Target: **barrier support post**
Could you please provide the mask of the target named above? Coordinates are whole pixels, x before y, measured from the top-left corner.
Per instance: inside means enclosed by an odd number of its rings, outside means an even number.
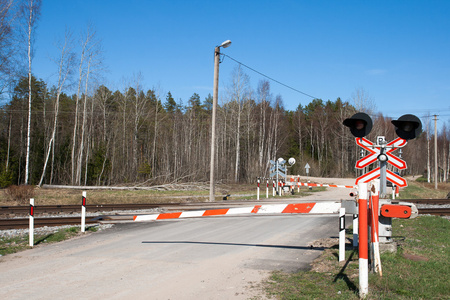
[[[359,227],[358,225],[359,233],[359,298],[365,298],[368,294],[368,210],[367,206],[368,202],[368,183],[359,183],[358,185],[359,205],[358,209],[359,213]]]
[[[29,246],[32,247],[34,246],[34,198],[31,198],[30,201],[30,206],[29,225]]]
[[[86,208],[86,193],[84,190],[82,193],[82,205],[81,222],[81,232],[85,233],[85,226]]]
[[[339,262],[344,261],[345,261],[345,208],[343,207],[340,208],[339,225]]]

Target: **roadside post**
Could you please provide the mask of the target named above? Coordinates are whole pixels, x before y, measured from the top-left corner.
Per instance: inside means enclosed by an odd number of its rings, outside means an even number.
[[[266,183],[266,198],[270,197],[268,196],[269,192],[269,181],[267,178]]]
[[[275,187],[275,180],[273,180],[273,196],[274,198],[276,194]]]
[[[29,225],[29,246],[32,247],[34,246],[34,198],[31,198],[30,201],[30,206]]]
[[[257,200],[260,200],[260,178],[258,178],[257,181]]]
[[[353,246],[354,248],[358,247],[358,214],[353,214]]]
[[[340,208],[339,223],[339,262],[344,261],[345,261],[345,208],[343,207]]]
[[[82,194],[82,204],[81,221],[81,232],[85,233],[85,227],[86,209],[86,191],[83,191]]]

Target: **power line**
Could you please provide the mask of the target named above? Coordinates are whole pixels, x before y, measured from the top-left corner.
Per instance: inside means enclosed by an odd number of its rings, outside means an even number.
[[[228,55],[221,53],[221,55],[222,55],[229,58],[239,64],[262,76],[267,78],[281,85],[299,93],[309,97],[313,99],[320,99],[317,97],[315,97],[299,90],[292,87],[279,81],[268,76],[252,68],[237,60],[233,58]]]

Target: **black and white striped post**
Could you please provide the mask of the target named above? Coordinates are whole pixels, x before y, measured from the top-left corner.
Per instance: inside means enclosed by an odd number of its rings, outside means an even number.
[[[353,247],[356,248],[358,247],[358,214],[353,214]]]
[[[344,261],[345,259],[345,208],[343,207],[340,208],[339,225],[339,262]]]

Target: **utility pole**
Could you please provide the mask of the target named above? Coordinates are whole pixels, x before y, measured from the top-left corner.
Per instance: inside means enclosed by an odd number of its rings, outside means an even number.
[[[218,93],[219,72],[220,54],[220,46],[216,46],[214,53],[214,83],[213,96],[212,119],[211,141],[210,166],[210,194],[209,201],[212,202],[214,201],[215,189],[214,179],[215,165],[215,138],[216,116],[216,112]]]
[[[215,148],[216,114],[218,99],[219,70],[220,58],[220,47],[227,48],[232,42],[228,40],[224,42],[219,46],[216,46],[214,50],[214,76],[213,97],[212,118],[211,133],[210,166],[210,190],[209,201],[213,202],[215,198],[215,184],[214,180],[215,164]]]
[[[438,187],[438,166],[437,149],[437,116],[439,115],[434,115],[435,128],[434,133],[434,137],[435,163],[435,188],[437,191]]]

